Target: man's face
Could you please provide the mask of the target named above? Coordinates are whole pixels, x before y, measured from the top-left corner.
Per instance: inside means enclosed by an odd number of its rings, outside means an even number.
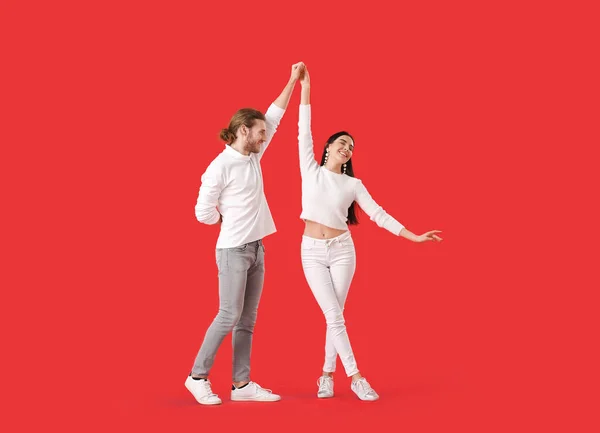
[[[248,134],[246,137],[245,148],[248,152],[255,153],[259,153],[262,144],[266,142],[266,126],[265,121],[261,120],[256,120],[252,128],[248,129]]]

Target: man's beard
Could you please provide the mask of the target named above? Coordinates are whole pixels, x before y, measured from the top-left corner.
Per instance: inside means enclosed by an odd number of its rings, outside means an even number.
[[[255,139],[254,137],[248,137],[248,138],[244,147],[245,151],[253,153],[259,153],[260,151],[259,139]]]

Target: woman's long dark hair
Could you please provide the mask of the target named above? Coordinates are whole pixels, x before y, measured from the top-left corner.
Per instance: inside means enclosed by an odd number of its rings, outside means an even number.
[[[342,136],[347,136],[351,138],[354,144],[354,138],[347,131],[341,131],[334,134],[327,140],[322,156],[320,165],[323,166],[325,163],[325,156],[330,144],[334,142],[338,138]],[[356,202],[353,202],[350,206],[348,210],[348,224],[355,225],[359,223],[357,218],[356,211]],[[355,177],[354,174],[352,162],[352,158],[346,162],[346,170],[345,174],[351,177]]]

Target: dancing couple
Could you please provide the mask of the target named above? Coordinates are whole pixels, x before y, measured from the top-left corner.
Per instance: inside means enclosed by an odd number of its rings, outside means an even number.
[[[265,268],[263,239],[276,231],[264,192],[261,159],[270,143],[285,112],[296,83],[301,84],[301,102],[299,110],[299,155],[302,180],[302,218],[306,224],[301,244],[301,260],[307,283],[324,315],[327,326],[325,340],[325,361],[318,382],[317,397],[330,398],[334,396],[333,375],[338,354],[347,376],[352,378],[351,388],[362,401],[378,400],[379,396],[359,371],[346,328],[343,311],[356,266],[355,248],[348,225],[357,224],[356,204],[378,225],[394,234],[415,242],[441,241],[438,229],[416,236],[386,212],[373,199],[359,178],[354,177],[353,166],[354,138],[346,131],[336,132],[327,140],[319,163],[315,158],[311,127],[310,78],[307,66],[301,62],[292,65],[290,79],[281,93],[264,114],[254,109],[244,108],[235,113],[227,127],[219,135],[226,147],[209,165],[202,177],[195,213],[199,222],[221,225],[216,247],[216,258],[219,281],[219,311],[207,331],[185,385],[200,404],[211,405],[223,403],[213,391],[208,377],[217,351],[226,335],[232,332],[233,360],[232,401],[278,401],[282,397],[250,380],[250,358],[253,333],[263,286]]]

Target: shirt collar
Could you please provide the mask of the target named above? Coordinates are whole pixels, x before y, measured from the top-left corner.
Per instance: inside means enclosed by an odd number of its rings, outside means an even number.
[[[229,155],[235,158],[243,160],[248,160],[251,158],[251,154],[247,155],[244,155],[240,153],[229,145],[225,143],[225,148],[224,152]]]

